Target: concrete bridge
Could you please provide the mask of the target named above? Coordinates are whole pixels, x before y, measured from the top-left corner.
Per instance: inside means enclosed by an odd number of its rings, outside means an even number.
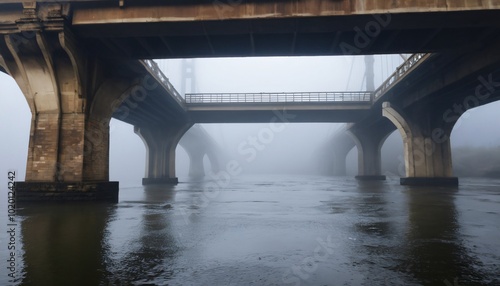
[[[500,75],[500,28],[498,22],[500,3],[485,0],[476,5],[466,1],[391,1],[331,1],[327,0],[231,2],[194,1],[178,2],[124,0],[120,1],[21,1],[7,0],[0,3],[0,67],[17,81],[29,104],[32,115],[26,182],[18,182],[15,186],[24,199],[117,199],[118,182],[109,182],[109,121],[111,117],[131,123],[148,147],[148,182],[175,181],[175,148],[185,132],[197,122],[352,122],[349,129],[359,150],[360,179],[380,179],[380,148],[388,134],[397,128],[403,137],[407,177],[401,179],[403,184],[457,185],[459,181],[452,175],[449,136],[455,122],[465,110],[499,99]],[[183,99],[152,61],[137,60],[151,58],[277,55],[314,55],[400,53],[416,52],[375,92],[344,93],[240,94],[192,94]]]
[[[257,1],[235,0],[190,0],[186,1],[142,0],[53,0],[37,1],[3,0],[1,16],[7,22],[3,29],[18,31],[30,25],[43,23],[15,23],[20,19],[27,19],[26,14],[34,14],[31,4],[37,2],[53,20],[61,16],[71,21],[71,30],[79,36],[92,53],[108,57],[135,59],[246,56],[291,55],[327,55],[437,52],[480,44],[497,35],[498,31],[491,27],[498,27],[497,15],[500,3],[493,0],[480,1],[428,0],[405,1],[365,0],[271,0]],[[71,4],[58,10],[57,5],[67,3]],[[18,7],[25,5],[26,12]]]

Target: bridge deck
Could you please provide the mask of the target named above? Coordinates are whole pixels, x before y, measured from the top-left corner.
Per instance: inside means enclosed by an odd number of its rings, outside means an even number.
[[[249,103],[308,103],[357,102],[372,102],[372,92],[360,91],[358,92],[316,92],[264,93],[210,93],[188,94],[185,95],[186,104],[191,106],[199,104],[216,104]]]
[[[125,7],[119,7],[118,1],[98,1],[93,4],[74,5],[72,24],[78,35],[82,36],[95,51],[110,57],[139,58],[180,58],[203,57],[328,55],[436,52],[483,43],[488,39],[499,35],[500,31],[497,19],[500,14],[500,3],[496,1],[442,1],[428,0],[408,1],[402,0],[384,1],[318,0],[285,1],[279,0],[251,1],[172,1],[153,0],[149,1],[125,1]]]
[[[292,122],[354,122],[368,115],[374,103],[382,99],[387,92],[402,80],[423,62],[429,58],[430,54],[415,54],[410,57],[374,92],[362,91],[340,92],[306,92],[240,93],[196,93],[186,94],[184,98],[179,94],[153,61],[145,61],[145,66],[149,69],[151,74],[161,82],[164,89],[175,102],[177,107],[182,109],[193,123],[217,123],[268,122],[280,112],[294,114],[285,120]],[[158,112],[162,113],[162,107],[157,106]]]
[[[473,49],[477,46],[486,45],[493,39],[500,37],[500,4],[499,0],[477,1],[395,0],[391,1],[333,0],[272,0],[246,1],[226,0],[222,1],[204,0],[167,1],[163,0],[40,0],[36,1],[2,0],[0,4],[0,34],[22,33],[35,27],[53,31],[69,29],[89,52],[103,58],[115,58],[132,60],[143,59],[249,56],[281,56],[422,53],[433,53],[461,49]],[[22,3],[37,3],[36,7],[23,9]]]

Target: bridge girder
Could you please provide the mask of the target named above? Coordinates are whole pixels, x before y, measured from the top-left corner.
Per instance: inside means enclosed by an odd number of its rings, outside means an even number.
[[[497,20],[500,13],[500,4],[493,1],[444,1],[437,3],[433,0],[405,1],[294,0],[290,1],[125,1],[121,7],[118,1],[87,1],[83,0],[63,1],[39,1],[36,8],[26,6],[24,10],[20,0],[7,0],[0,3],[0,17],[4,20],[0,26],[0,34],[29,29],[21,20],[37,18],[41,20],[30,24],[53,28],[45,22],[58,13],[65,17],[77,35],[85,39],[86,45],[95,53],[105,57],[128,58],[178,58],[201,57],[330,55],[435,52],[467,47],[487,42],[500,34],[500,25]]]

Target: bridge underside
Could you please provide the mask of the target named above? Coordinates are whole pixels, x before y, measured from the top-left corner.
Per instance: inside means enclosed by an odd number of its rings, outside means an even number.
[[[365,117],[370,113],[370,108],[369,104],[361,105],[347,105],[337,104],[334,108],[312,109],[303,108],[296,109],[289,105],[285,106],[284,105],[270,106],[264,108],[258,107],[253,110],[249,107],[239,109],[230,106],[230,108],[218,107],[196,107],[190,106],[188,109],[188,116],[191,122],[200,123],[282,123],[298,123],[315,122],[319,123],[324,122],[353,122]]]
[[[380,15],[376,18],[370,15],[364,15],[325,17],[309,17],[293,18],[229,20],[223,21],[184,21],[149,23],[119,23],[79,24],[80,17],[76,17],[75,28],[78,34],[87,39],[91,49],[99,51],[109,57],[132,58],[174,58],[252,56],[295,56],[316,55],[386,54],[447,51],[458,46],[464,47],[485,42],[499,35],[498,30],[489,30],[493,26],[498,26],[498,22],[493,23],[499,16],[499,11],[477,11],[479,12],[423,13],[387,15]],[[112,16],[103,13],[104,20]]]

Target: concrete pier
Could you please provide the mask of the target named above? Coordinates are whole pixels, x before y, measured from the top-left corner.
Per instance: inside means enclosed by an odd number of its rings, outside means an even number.
[[[383,105],[383,116],[391,120],[398,129],[403,138],[406,178],[401,178],[401,184],[406,185],[447,185],[454,186],[458,185],[458,179],[452,175],[452,160],[450,142],[449,140],[454,123],[446,122],[442,120],[433,120],[433,118],[444,113],[427,109],[418,111],[410,115],[405,113],[395,106],[385,101]]]

